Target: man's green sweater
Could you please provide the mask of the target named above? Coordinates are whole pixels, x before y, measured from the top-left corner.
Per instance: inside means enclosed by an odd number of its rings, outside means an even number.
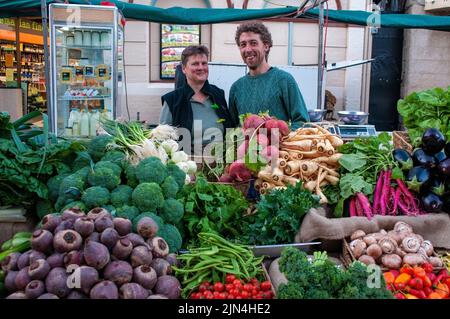
[[[269,115],[285,121],[290,121],[293,129],[296,129],[304,123],[309,121],[309,116],[301,93],[295,80],[289,73],[272,66],[266,73],[254,76],[246,75],[235,82],[230,89],[229,102],[230,111],[236,122],[239,123],[239,115],[249,113],[256,114],[269,111]]]

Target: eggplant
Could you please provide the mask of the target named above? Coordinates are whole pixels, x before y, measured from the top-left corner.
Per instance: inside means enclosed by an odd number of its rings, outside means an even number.
[[[439,163],[447,159],[447,157],[444,151],[441,151],[441,152],[434,154],[435,160],[436,158],[437,163]]]
[[[441,197],[440,197],[433,193],[429,193],[427,194],[421,198],[421,202],[423,209],[427,212],[436,213],[434,212],[439,212],[443,207],[444,203]]]
[[[433,128],[428,128],[424,133],[422,137],[422,149],[428,154],[434,154],[440,152],[444,147],[446,143],[444,135],[437,129]]]
[[[450,142],[449,142],[445,145],[444,149],[444,153],[445,151],[446,156],[450,158]]]
[[[430,169],[420,166],[416,166],[411,169],[408,173],[406,182],[408,186],[408,188],[418,193],[419,193],[422,188],[423,184],[425,186],[430,181],[431,175]]]
[[[431,168],[436,166],[437,162],[436,158],[432,155],[428,155],[423,149],[419,148],[415,149],[412,155],[413,163],[414,161],[414,166],[420,166],[427,167]]]
[[[450,177],[450,158],[447,159],[439,163],[438,168],[438,172],[443,175],[448,177],[449,175]]]
[[[426,186],[426,187],[430,193],[431,192],[439,196],[440,196],[444,195],[445,191],[445,177],[444,179],[439,176],[433,176],[429,181]]]
[[[413,166],[413,160],[411,156],[406,150],[402,149],[395,149],[392,154],[395,161],[399,163],[401,167],[402,170],[410,170]]]

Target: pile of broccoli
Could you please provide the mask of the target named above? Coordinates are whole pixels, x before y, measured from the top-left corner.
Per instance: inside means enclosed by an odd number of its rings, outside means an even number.
[[[127,161],[124,154],[118,151],[108,151],[108,144],[112,141],[108,135],[101,135],[92,139],[85,152],[80,152],[72,164],[72,172],[51,177],[47,184],[49,191],[49,201],[39,203],[39,218],[55,211],[60,213],[69,208],[76,207],[84,211],[97,207],[103,207],[117,217],[128,218],[136,226],[140,219],[145,216],[153,218],[160,228],[157,235],[164,238],[169,245],[171,253],[181,249],[182,239],[178,226],[184,215],[184,205],[176,199],[178,193],[183,187],[187,176],[177,165],[171,164],[164,165],[158,157],[150,157],[141,161],[138,165],[134,166]]]
[[[393,299],[391,292],[387,290],[383,275],[381,271],[378,273],[369,271],[366,265],[359,262],[355,262],[346,270],[339,268],[327,258],[323,258],[320,260],[309,261],[305,252],[292,247],[289,247],[283,250],[279,263],[280,270],[286,277],[288,281],[286,284],[282,284],[278,287],[277,296],[280,299]]]

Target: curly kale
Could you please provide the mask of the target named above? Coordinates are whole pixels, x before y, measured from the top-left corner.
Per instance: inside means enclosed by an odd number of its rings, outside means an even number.
[[[277,298],[280,299],[303,299],[304,297],[305,291],[304,286],[300,284],[295,282],[289,281],[288,283],[284,284],[284,283],[279,286],[277,293]]]

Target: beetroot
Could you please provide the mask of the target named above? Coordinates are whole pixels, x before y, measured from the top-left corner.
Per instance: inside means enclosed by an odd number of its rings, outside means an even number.
[[[100,237],[100,241],[109,249],[112,249],[118,240],[119,239],[119,235],[117,231],[113,228],[106,228],[102,233]]]
[[[135,233],[130,233],[123,237],[127,239],[132,243],[133,247],[141,246],[147,246],[147,244],[142,236],[139,235]]]
[[[88,236],[85,240],[85,243],[90,242],[88,241],[100,242],[100,233],[96,232],[94,232]]]
[[[35,250],[31,250],[29,256],[29,264],[30,264],[37,260],[42,259],[46,259],[46,255],[43,253]]]
[[[44,293],[46,294],[43,294],[36,299],[59,299],[59,297],[53,294],[49,293]]]
[[[161,258],[157,258],[152,260],[151,266],[156,272],[158,277],[165,275],[170,275],[172,271],[170,263],[166,260]]]
[[[281,120],[278,120],[277,122],[279,130],[282,136],[285,136],[289,134],[290,132],[290,130],[288,125],[285,121]]]
[[[66,267],[70,265],[78,265],[80,266],[84,264],[84,258],[83,251],[82,251],[75,250],[68,253],[64,256],[64,264]]]
[[[48,263],[45,259],[39,259],[35,261],[29,266],[28,273],[28,275],[31,279],[36,280],[42,280],[46,277],[50,270],[51,269],[49,264]]]
[[[87,217],[95,221],[100,218],[105,216],[110,218],[111,220],[112,218],[110,214],[106,209],[99,207],[93,209],[88,212]]]
[[[54,236],[53,243],[56,252],[62,253],[63,252],[67,252],[80,249],[82,242],[82,238],[80,234],[73,230],[64,230],[59,232]]]
[[[133,269],[130,264],[124,261],[113,261],[107,265],[104,271],[104,278],[113,282],[119,287],[126,283],[130,282],[133,276]]]
[[[74,228],[74,220],[70,219],[71,220],[66,220],[61,222],[55,229],[54,232],[54,234],[56,234],[61,231],[66,230],[73,230]]]
[[[170,299],[176,299],[180,297],[181,290],[181,286],[180,283],[177,278],[176,278],[172,276],[162,276],[160,277],[159,277],[155,286],[154,289],[155,294],[160,294],[165,296],[169,298]]]
[[[171,266],[175,266],[178,267],[180,266],[180,262],[177,258],[177,255],[173,253],[170,254],[165,257],[166,262],[167,260]]]
[[[26,286],[25,291],[25,295],[26,295],[28,299],[35,299],[45,293],[45,283],[39,280],[33,280]]]
[[[74,273],[73,275],[77,274],[79,277],[79,289],[86,294],[89,294],[90,291],[93,286],[99,282],[99,275],[98,271],[94,268],[89,266],[82,266],[78,268],[77,268]]]
[[[274,145],[272,145],[265,148],[261,151],[261,156],[267,160],[268,161],[275,161],[279,156],[279,149]]]
[[[153,259],[152,254],[149,248],[145,246],[139,246],[134,248],[133,248],[130,259],[131,259],[131,263],[132,267],[137,267],[141,265],[146,265],[144,264],[150,265]]]
[[[139,283],[140,285],[146,289],[152,289],[155,285],[157,281],[157,275],[155,270],[151,267],[147,265],[142,265],[140,266],[135,268],[133,274],[133,282]]]
[[[90,293],[90,298],[93,299],[118,299],[118,290],[116,285],[111,281],[102,281],[94,286],[91,290]]]
[[[25,267],[29,266],[30,262],[30,256],[32,251],[30,250],[20,255],[17,261],[17,266],[19,270],[24,268]]]
[[[47,261],[50,266],[50,268],[63,267],[64,267],[64,258],[66,254],[64,253],[55,253],[53,254],[47,258]]]
[[[50,231],[41,229],[37,229],[39,230],[34,231],[32,235],[31,244],[32,249],[33,249],[40,252],[47,253],[47,254],[52,252],[53,248],[53,235]]]
[[[246,167],[244,162],[240,160],[236,161],[230,165],[229,172],[230,176],[236,181],[243,182],[250,180],[252,176],[252,174],[248,168]]]
[[[124,236],[132,232],[132,223],[130,220],[123,218],[114,218],[113,221],[114,227],[117,232],[120,236]]]
[[[155,236],[158,231],[158,225],[152,218],[148,217],[144,217],[139,220],[139,221],[137,225],[137,230],[138,234],[142,236],[144,238],[150,238],[154,236]]]
[[[72,220],[74,223],[75,221],[75,220],[81,217],[85,216],[84,212],[79,209],[74,207],[75,208],[70,208],[65,210],[62,214],[61,218],[63,221],[68,220]]]
[[[28,299],[24,292],[19,291],[21,292],[16,292],[6,297],[6,299]]]
[[[120,238],[116,243],[112,251],[112,255],[117,258],[123,260],[127,259],[130,255],[132,251],[133,247],[133,246],[130,240],[126,238]]]
[[[110,260],[110,255],[107,247],[102,244],[92,241],[88,241],[85,245],[83,252],[85,261],[87,265],[93,267],[98,270],[103,269],[107,265]]]
[[[259,116],[255,114],[249,114],[245,119],[243,125],[243,129],[246,130],[251,128],[256,129],[264,124],[264,119]]]
[[[146,299],[169,299],[165,296],[160,294],[153,294],[155,295],[151,295]]]
[[[47,214],[49,215],[45,215],[42,220],[41,227],[42,229],[50,231],[50,232],[54,232],[54,231],[59,224],[60,224],[62,220],[60,215],[56,214]]]
[[[269,144],[269,140],[267,134],[266,136],[267,131],[266,133],[267,130],[263,129],[264,130],[260,130],[257,135],[257,143],[262,146],[265,147],[267,147]]]
[[[77,219],[74,224],[74,230],[78,232],[83,238],[85,238],[92,234],[95,228],[94,222],[90,219],[86,217],[82,217]]]
[[[45,280],[45,284],[47,292],[55,295],[60,298],[64,298],[69,294],[71,290],[68,286],[67,282],[68,276],[65,269],[60,267],[52,269],[49,273]]]
[[[18,290],[15,283],[15,280],[19,271],[15,271],[12,270],[8,271],[4,280],[4,285],[6,290],[10,292],[13,292]]]
[[[136,283],[128,283],[123,285],[120,289],[120,295],[121,299],[145,299],[149,296],[149,292],[140,285]]]
[[[161,237],[155,237],[151,239],[151,245],[153,257],[160,258],[165,258],[169,253],[169,247],[166,241]]]
[[[231,183],[233,182],[233,178],[229,175],[228,174],[224,174],[219,178],[219,182],[224,183]]]
[[[25,267],[20,270],[15,278],[14,284],[15,283],[16,290],[25,290],[25,288],[31,280],[30,276],[28,275],[29,267],[28,265],[27,267]]]
[[[6,272],[12,270],[18,270],[18,264],[17,266],[18,260],[21,255],[19,252],[15,252],[10,254],[3,259],[1,263],[1,269]]]
[[[100,217],[95,220],[95,227],[96,231],[100,233],[107,229],[108,228],[113,228],[114,226],[111,216],[105,216],[107,215]]]
[[[86,295],[82,293],[75,290],[71,292],[70,293],[67,297],[67,299],[89,299]]]

